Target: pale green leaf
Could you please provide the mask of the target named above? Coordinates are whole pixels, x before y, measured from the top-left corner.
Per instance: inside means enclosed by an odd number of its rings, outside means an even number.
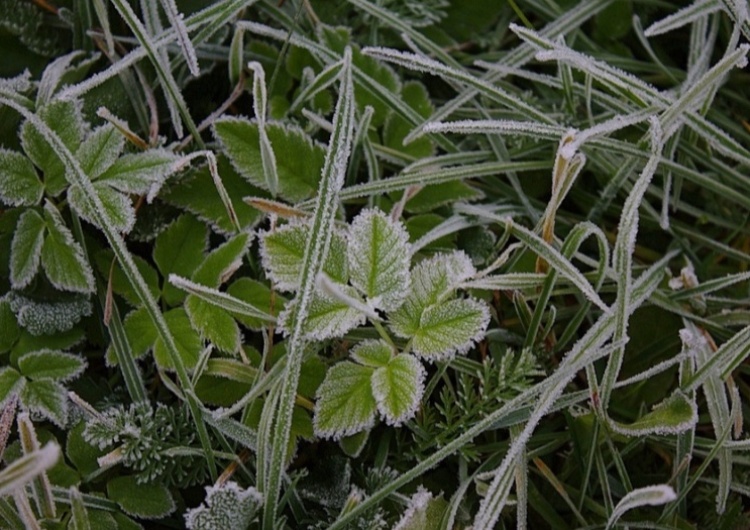
[[[283,310],[287,300],[279,294],[272,291],[266,283],[260,282],[247,277],[241,277],[227,287],[227,294],[235,298],[248,304],[266,314],[272,316],[278,314]],[[264,324],[264,320],[255,316],[250,316],[247,312],[241,313],[237,311],[231,311],[237,320],[250,329],[259,330]]]
[[[265,124],[265,130],[275,152],[291,154],[286,156],[277,156],[276,167],[278,178],[278,196],[295,203],[314,195],[322,171],[325,154],[324,149],[312,141],[306,133],[300,129],[271,122]],[[226,154],[238,172],[256,186],[268,190],[264,172],[258,123],[244,118],[224,117],[214,123],[214,135],[219,139]]]
[[[31,161],[20,153],[0,148],[0,201],[13,206],[30,206],[37,205],[43,197],[44,188]]]
[[[226,242],[214,250],[206,257],[193,274],[192,279],[195,282],[206,286],[216,288],[228,280],[237,269],[241,266],[243,257],[251,241],[252,234],[248,233],[241,233]]]
[[[21,289],[29,285],[36,274],[40,263],[46,225],[43,218],[35,210],[29,209],[22,214],[16,226],[11,245],[10,268],[10,274],[11,284],[14,289]]]
[[[0,496],[5,496],[23,487],[40,475],[54,466],[60,458],[60,447],[56,444],[51,442],[38,450],[34,451],[19,458],[11,463],[0,472]]]
[[[204,224],[191,215],[182,215],[157,236],[153,249],[153,258],[163,278],[168,278],[170,274],[177,274],[186,277],[191,276],[203,260],[208,241],[207,236],[207,230]],[[174,306],[182,302],[185,297],[184,293],[165,280],[162,290],[162,296],[167,305]]]
[[[206,497],[203,504],[196,508],[189,510],[185,513],[186,527],[190,530],[241,529],[248,528],[250,524],[255,518],[262,503],[262,496],[253,486],[243,490],[232,480],[219,485],[206,486]]]
[[[476,342],[482,339],[489,322],[489,308],[485,303],[474,299],[458,299],[430,306],[422,314],[419,326],[412,339],[412,348],[415,353],[429,360],[445,359],[451,357],[456,353],[465,353]]]
[[[48,202],[45,206],[45,216],[48,234],[42,246],[41,262],[47,276],[52,284],[58,289],[76,292],[87,293],[94,292],[94,280],[93,273],[80,245],[75,241],[71,232],[65,225],[62,217],[55,207]]]
[[[79,376],[86,369],[86,362],[81,356],[54,350],[46,349],[24,354],[18,361],[19,369],[23,375],[33,380],[52,379],[59,381],[65,381],[73,379]]]
[[[412,418],[418,409],[424,390],[425,371],[420,361],[411,355],[402,353],[390,360],[386,366],[382,366],[376,369],[372,376],[372,391],[380,413],[389,425],[397,426]]]
[[[132,356],[136,358],[140,357],[149,351],[157,339],[157,331],[145,308],[142,307],[138,309],[130,312],[125,318],[123,324],[130,348]]]
[[[24,408],[36,413],[40,414],[48,419],[58,426],[62,428],[66,426],[68,415],[68,398],[66,388],[59,383],[49,379],[42,379],[33,381],[27,380],[20,393],[20,400]]]
[[[109,499],[115,501],[125,513],[143,519],[160,519],[173,512],[176,506],[170,492],[164,485],[156,483],[144,484],[139,484],[134,476],[123,476],[114,478],[107,483],[107,492]]]
[[[193,295],[189,295],[186,300],[184,306],[192,325],[202,337],[207,339],[221,350],[228,353],[237,354],[240,347],[241,335],[239,327],[234,319],[227,311]]]
[[[308,315],[304,324],[304,331],[307,338],[315,340],[324,340],[343,336],[347,332],[365,322],[365,315],[360,311],[352,307],[344,301],[330,297],[317,291],[313,296],[309,306]],[[289,334],[293,328],[293,320],[296,308],[296,300],[293,300],[279,316],[279,330]],[[342,292],[355,299],[358,295],[355,289],[349,286],[341,286]]]
[[[108,123],[92,131],[79,147],[76,153],[78,159],[84,172],[93,180],[100,176],[103,172],[110,168],[120,155],[124,147],[125,138],[113,125]]]
[[[410,291],[404,302],[396,311],[389,315],[391,327],[397,335],[406,338],[412,337],[420,327],[421,316],[427,308],[449,297],[460,283],[477,273],[469,257],[464,252],[455,252],[450,254],[441,254],[419,263],[412,271],[411,276]]]
[[[338,439],[371,428],[374,423],[377,405],[371,390],[371,377],[374,369],[349,362],[343,362],[334,366],[329,370],[323,383],[318,389],[314,420],[315,435],[322,437]]]
[[[627,436],[670,435],[683,432],[694,427],[698,420],[698,416],[696,403],[678,390],[676,393],[666,399],[652,410],[631,424],[626,425],[611,421],[610,425],[614,431]]]
[[[98,181],[107,184],[113,188],[124,193],[135,194],[147,194],[150,201],[161,187],[165,179],[177,169],[178,156],[164,149],[151,149],[141,153],[127,154],[120,157],[105,171],[100,176]]]
[[[410,278],[409,274],[410,256],[407,232],[403,225],[392,220],[381,211],[368,209],[360,213],[352,222],[348,235],[348,259],[350,279],[352,285],[365,295],[372,307],[388,311],[396,309],[403,301],[408,291]]]
[[[397,524],[393,528],[393,530],[423,530],[440,528],[443,515],[448,508],[448,503],[443,499],[442,495],[434,497],[431,492],[420,486],[417,491],[409,500],[408,507]]]
[[[380,338],[376,340],[367,340],[360,343],[351,350],[350,354],[353,359],[363,365],[377,368],[387,366],[393,356],[396,353],[393,347]]]
[[[95,182],[93,186],[114,228],[120,233],[129,233],[135,223],[136,218],[135,211],[130,198],[105,183]],[[70,204],[73,208],[82,218],[98,227],[97,214],[91,210],[91,203],[78,185],[72,185],[68,190],[67,196]]]
[[[203,347],[202,342],[198,333],[192,326],[187,314],[183,308],[177,308],[164,313],[164,318],[173,337],[179,354],[186,369],[191,370],[196,366],[199,354]],[[155,359],[158,365],[165,369],[173,370],[173,365],[163,340],[159,337],[155,342],[153,351]]]
[[[299,282],[305,247],[309,232],[309,227],[305,224],[291,223],[280,227],[272,231],[261,234],[261,254],[264,267],[277,288],[284,291],[293,291],[299,288]],[[347,242],[343,235],[334,230],[331,240],[330,247],[322,270],[334,281],[343,284],[348,281],[347,250]]]
[[[645,506],[659,506],[676,500],[677,496],[672,487],[667,485],[653,485],[635,489],[627,493],[619,502],[610,516],[606,528],[608,530],[613,527],[619,518],[627,511]]]

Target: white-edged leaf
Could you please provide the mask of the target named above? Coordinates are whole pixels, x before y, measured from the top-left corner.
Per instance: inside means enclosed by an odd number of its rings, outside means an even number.
[[[120,155],[124,147],[125,137],[111,124],[107,123],[91,132],[78,148],[76,155],[85,173],[93,180],[100,176],[103,172],[110,168]]]
[[[0,472],[0,496],[4,496],[23,487],[40,475],[54,466],[60,458],[61,452],[59,446],[52,441],[42,448],[25,455],[12,462]]]
[[[403,301],[408,291],[410,278],[409,273],[410,256],[407,232],[403,224],[393,221],[381,211],[373,209],[365,209],[352,222],[348,235],[348,256],[349,272],[351,284],[366,296],[371,306],[388,311],[396,309]]]
[[[683,432],[694,427],[698,420],[697,404],[681,392],[677,392],[660,403],[651,411],[631,424],[625,425],[610,420],[610,426],[615,432],[628,436],[671,435]]]
[[[630,510],[644,506],[659,506],[673,501],[677,499],[677,495],[671,486],[665,485],[653,485],[632,490],[624,496],[616,506],[609,519],[606,528],[607,530],[611,529],[624,513]]]
[[[221,528],[229,529],[234,528],[238,529],[248,528],[255,517],[262,503],[262,495],[253,486],[243,490],[236,482],[229,481],[219,485],[206,486],[206,497],[204,501],[199,507],[188,510],[185,514],[186,527],[190,530],[211,530]]]
[[[265,188],[275,197],[278,191],[279,185],[279,178],[276,158],[271,141],[269,138],[266,128],[267,94],[265,77],[265,73],[261,64],[255,61],[248,63],[248,68],[253,71],[253,85],[252,89],[253,99],[253,107],[259,134],[259,148]]]
[[[232,276],[242,264],[242,259],[252,240],[252,233],[240,233],[210,252],[194,272],[191,279],[195,282],[214,288],[218,287]]]
[[[48,234],[43,243],[41,253],[41,263],[50,282],[57,288],[62,290],[85,293],[94,292],[94,279],[92,270],[79,243],[75,241],[71,232],[65,225],[61,215],[57,209],[48,202],[44,207],[47,230]]]
[[[18,371],[13,368],[7,366],[0,369],[0,404],[5,404],[11,395],[20,392],[25,384],[25,380]]]
[[[11,150],[0,148],[0,201],[13,206],[32,206],[38,204],[42,198],[44,191],[44,187],[31,161],[22,154]]]
[[[193,328],[184,308],[179,307],[164,313],[164,319],[173,337],[176,348],[182,362],[186,369],[190,370],[194,368],[198,361],[199,353],[203,348],[203,344],[197,331]],[[162,338],[158,337],[155,342],[153,348],[154,358],[159,366],[165,369],[172,370],[174,369],[173,363],[166,346]]]
[[[221,308],[206,301],[194,295],[190,295],[186,298],[184,306],[193,327],[205,338],[212,342],[220,350],[233,354],[237,354],[241,344],[241,332],[234,318],[227,312]]]
[[[365,314],[354,308],[346,302],[329,296],[318,291],[313,296],[309,306],[307,317],[304,324],[304,333],[307,338],[315,340],[324,340],[343,336],[348,331],[364,323],[366,319]],[[293,328],[297,305],[297,298],[287,305],[285,309],[279,316],[279,330],[285,333],[291,333]],[[349,286],[341,286],[342,291],[350,297],[355,298],[359,296],[356,290]]]
[[[666,17],[650,25],[644,32],[645,37],[653,37],[682,27],[721,9],[720,0],[697,0]]]
[[[300,275],[303,261],[304,251],[310,229],[307,224],[297,223],[289,223],[270,232],[262,233],[260,237],[260,247],[263,265],[275,286],[282,291],[293,291],[299,288]],[[323,271],[333,280],[344,285],[348,281],[347,246],[347,241],[339,231],[333,231],[331,239],[330,248],[323,266]]]
[[[459,299],[433,305],[427,308],[422,314],[419,326],[412,337],[412,348],[415,353],[428,360],[435,360],[449,358],[456,353],[465,354],[473,344],[482,339],[490,318],[488,306],[483,302],[473,299]]]
[[[374,369],[346,361],[333,366],[328,372],[325,379],[317,391],[317,400],[315,408],[314,422],[315,434],[320,437],[338,439],[369,429],[374,423],[377,405],[371,389],[371,377]]]
[[[372,391],[380,413],[389,425],[397,426],[412,418],[417,410],[424,392],[424,379],[426,374],[421,362],[411,355],[402,353],[391,359],[386,366],[377,367],[372,375]]]
[[[11,245],[10,268],[10,276],[11,284],[14,289],[22,289],[31,283],[39,267],[46,226],[43,218],[37,211],[30,209],[21,214],[15,230]]]
[[[107,483],[107,492],[109,499],[116,502],[125,513],[144,519],[160,519],[173,512],[176,508],[175,503],[167,487],[158,483],[139,484],[134,476],[129,475],[114,478]]]
[[[20,393],[20,400],[24,408],[32,412],[37,413],[47,418],[59,427],[64,428],[67,422],[68,414],[68,397],[66,388],[59,383],[50,379],[42,379],[34,381],[27,380]]]
[[[94,182],[93,187],[96,192],[114,227],[121,233],[129,233],[136,221],[135,210],[129,197],[111,187],[107,183]],[[85,220],[97,226],[96,221],[97,217],[91,210],[89,201],[78,185],[72,185],[68,190],[68,200],[73,209]]]
[[[162,232],[157,236],[153,248],[153,258],[162,276],[166,278],[173,274],[177,274],[184,277],[190,277],[204,259],[204,255],[208,242],[208,231],[204,223],[189,214],[185,214],[176,219]],[[170,283],[164,283],[162,296],[167,303],[172,306],[179,304],[184,298],[184,294]]]
[[[440,528],[442,518],[444,513],[448,507],[448,503],[441,495],[434,497],[432,493],[420,485],[415,493],[410,497],[407,508],[398,522],[393,528],[393,530],[417,530],[436,529]]]
[[[377,368],[387,366],[389,362],[396,352],[393,347],[381,339],[371,339],[358,343],[350,352],[351,357],[358,362],[363,365]]]
[[[470,258],[462,251],[446,254],[441,254],[421,262],[413,269],[411,274],[410,291],[402,305],[388,317],[391,327],[397,335],[406,338],[412,337],[419,328],[423,312],[430,306],[443,300],[453,293],[457,286],[467,279],[473,276],[476,272]]]
[[[44,349],[24,354],[19,358],[18,363],[19,369],[23,375],[33,380],[48,379],[53,379],[59,381],[67,381],[78,377],[85,369],[87,365],[86,361],[81,356],[77,355],[49,349]]]
[[[167,177],[179,168],[177,163],[178,157],[174,154],[164,149],[151,149],[146,152],[122,155],[107,169],[99,176],[98,181],[105,182],[113,188],[124,193],[137,194],[148,194],[149,201],[154,197]]]

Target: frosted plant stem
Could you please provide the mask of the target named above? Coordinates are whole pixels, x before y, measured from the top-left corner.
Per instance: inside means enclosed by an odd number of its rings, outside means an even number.
[[[148,314],[165,346],[168,355],[173,365],[191,412],[196,430],[207,461],[212,480],[216,480],[217,475],[216,465],[207,430],[202,418],[201,406],[195,394],[187,371],[172,335],[158,305],[128,250],[124,241],[110,218],[89,177],[85,174],[78,161],[54,131],[36,115],[6,96],[5,92],[0,92],[0,103],[13,108],[34,126],[45,138],[66,167],[66,176],[71,184],[80,186],[95,225],[100,227],[137,296]]]
[[[288,443],[290,435],[292,415],[305,345],[304,325],[313,296],[317,277],[320,273],[329,248],[339,199],[338,195],[344,180],[353,138],[354,104],[352,78],[351,49],[345,50],[339,97],[333,119],[334,129],[330,138],[311,226],[305,249],[292,331],[289,339],[286,372],[276,413],[268,476],[265,478],[262,529],[274,530]]]

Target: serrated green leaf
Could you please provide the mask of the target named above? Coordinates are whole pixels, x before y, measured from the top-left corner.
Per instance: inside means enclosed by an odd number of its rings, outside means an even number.
[[[196,366],[199,354],[203,346],[202,342],[198,333],[194,330],[184,308],[177,308],[164,313],[164,318],[175,341],[179,353],[186,368],[190,370]],[[158,365],[165,369],[173,369],[169,355],[161,338],[157,338],[153,348],[154,357]]]
[[[410,498],[408,506],[398,523],[394,526],[393,530],[415,530],[434,529],[441,528],[441,522],[445,511],[449,508],[449,504],[441,495],[437,497],[433,497],[432,493],[420,487],[416,493]]]
[[[425,309],[421,317],[419,326],[412,339],[412,348],[415,353],[429,360],[444,359],[453,356],[456,352],[465,353],[474,343],[482,338],[489,322],[489,309],[485,303],[474,299],[459,299],[433,305]]]
[[[328,372],[324,381],[318,389],[314,420],[315,434],[320,437],[337,439],[371,428],[374,422],[377,405],[371,390],[371,377],[374,369],[346,361],[332,367]]]
[[[299,281],[305,247],[309,232],[309,226],[302,224],[287,224],[272,231],[261,234],[261,254],[264,267],[277,288],[286,291],[293,291],[299,288]],[[331,245],[322,269],[332,280],[341,284],[346,284],[349,278],[347,259],[347,242],[343,235],[338,232],[334,232],[331,239]]]
[[[216,288],[228,280],[231,276],[241,265],[243,256],[250,244],[252,235],[248,233],[241,233],[232,238],[211,252],[203,261],[193,274],[192,279],[195,282],[206,286]]]
[[[9,351],[20,335],[20,330],[15,316],[11,308],[8,300],[0,299],[0,354]]]
[[[389,315],[389,320],[391,327],[397,335],[406,338],[412,337],[420,327],[421,316],[427,308],[447,298],[461,282],[475,274],[475,270],[469,257],[464,252],[455,252],[450,254],[440,254],[419,263],[412,271],[411,276],[410,291],[404,302],[396,311]]]
[[[23,375],[33,380],[52,379],[60,381],[64,381],[72,379],[81,374],[86,367],[86,361],[80,356],[60,351],[46,349],[24,354],[18,361],[19,369]]]
[[[195,170],[192,175],[180,180],[160,194],[161,199],[180,208],[192,213],[202,220],[208,223],[214,231],[226,235],[234,234],[236,229],[226,209],[207,166]],[[223,185],[229,197],[236,198],[251,196],[262,196],[265,192],[249,183],[236,172],[225,156],[217,156],[217,167]],[[261,213],[241,200],[234,200],[233,204],[237,220],[242,231],[247,231],[255,225],[261,217]]]
[[[424,390],[425,371],[420,361],[411,355],[402,353],[390,360],[387,365],[377,368],[372,375],[372,391],[379,411],[389,425],[397,426],[412,418],[419,406]]]
[[[92,131],[81,144],[76,153],[78,159],[85,174],[94,180],[98,177],[105,171],[110,168],[120,155],[124,147],[124,136],[112,125],[108,123]]]
[[[225,352],[235,354],[239,352],[241,335],[239,327],[233,317],[226,311],[201,299],[194,295],[189,295],[186,300],[184,306],[193,327],[205,338],[212,342],[216,347]]]
[[[25,121],[21,127],[20,137],[24,152],[44,174],[44,182],[47,193],[52,196],[56,196],[64,190],[67,185],[64,166],[62,162],[42,134],[35,129],[29,122]],[[38,113],[44,122],[57,134],[68,149],[75,153],[82,141],[86,130],[86,125],[83,119],[79,103],[74,101],[55,100],[44,106]]]
[[[227,291],[228,294],[237,298],[270,315],[277,315],[283,310],[287,300],[277,293],[275,293],[264,283],[243,276],[228,286]],[[262,328],[265,322],[261,319],[235,313],[232,315],[241,323],[247,327],[254,330],[258,330]]]
[[[683,432],[693,427],[698,421],[697,407],[694,401],[678,390],[676,393],[666,399],[651,411],[629,425],[625,425],[612,421],[612,426],[614,431],[628,436],[669,435]]]
[[[33,412],[38,413],[47,418],[58,426],[63,428],[67,422],[68,414],[68,400],[67,391],[64,386],[50,379],[42,379],[33,381],[27,380],[20,393],[20,400],[25,408]]]
[[[111,270],[111,280],[113,292],[122,296],[133,306],[140,306],[141,303],[129,280],[122,269],[119,263],[115,262],[113,268],[112,266],[114,255],[111,250],[104,250],[97,253],[95,257],[96,266],[100,273],[104,278],[109,279]],[[140,274],[145,281],[151,294],[155,299],[159,299],[159,276],[157,271],[144,259],[136,255],[131,256]]]
[[[48,234],[43,244],[41,254],[41,263],[50,282],[57,288],[62,290],[85,293],[94,292],[94,277],[90,266],[84,255],[83,250],[64,223],[62,217],[55,207],[48,203],[45,207],[45,217]]]
[[[11,244],[10,273],[11,284],[14,289],[21,289],[29,285],[36,274],[40,264],[46,226],[43,218],[34,210],[29,209],[23,213],[18,221]]]
[[[304,325],[305,334],[307,338],[315,340],[324,340],[343,336],[348,331],[364,323],[366,315],[341,300],[334,299],[324,294],[316,292],[311,300],[307,318]],[[286,333],[291,332],[296,305],[294,300],[287,305],[285,310],[279,317],[279,330]],[[355,289],[349,286],[340,286],[343,292],[351,297],[356,298],[358,294]]]
[[[208,241],[206,226],[191,215],[182,215],[157,236],[154,245],[153,258],[164,280],[162,292],[164,301],[171,306],[177,305],[185,299],[185,293],[172,285],[166,280],[172,273],[186,277],[190,277],[202,262]]]
[[[360,343],[352,349],[350,353],[351,357],[359,363],[368,366],[377,368],[387,366],[395,352],[394,348],[382,339],[375,340],[371,339]]]
[[[65,350],[81,342],[85,337],[84,332],[79,328],[74,328],[67,331],[59,332],[52,335],[43,335],[37,336],[33,335],[23,328],[21,331],[18,339],[11,351],[11,359],[16,360],[22,355],[29,352],[42,349]]]
[[[262,495],[253,487],[242,489],[233,480],[219,485],[206,486],[206,500],[198,507],[188,511],[185,515],[186,527],[190,530],[211,530],[220,528],[231,529],[248,528],[255,517],[262,503]]]
[[[144,152],[124,155],[120,157],[105,171],[98,177],[98,182],[104,183],[121,192],[132,194],[147,194],[151,197],[161,186],[165,178],[177,169],[176,164],[178,156],[164,149],[151,149]]]
[[[9,396],[14,393],[18,393],[23,387],[25,383],[25,380],[18,371],[10,367],[6,367],[0,368],[0,404],[5,403]]]
[[[175,511],[175,503],[168,489],[160,483],[141,484],[132,476],[125,476],[112,479],[107,484],[107,493],[109,498],[117,503],[124,512],[132,516],[144,519],[160,519]]]
[[[0,148],[0,201],[13,206],[31,206],[36,205],[41,201],[44,191],[44,187],[37,174],[33,164],[28,158],[17,152]]]
[[[129,233],[135,223],[135,210],[129,197],[111,187],[106,183],[94,182],[93,187],[106,211],[113,226],[118,232]],[[68,190],[67,196],[70,204],[81,217],[95,226],[99,227],[96,221],[97,217],[90,207],[90,203],[85,194],[78,185],[72,185]]]
[[[364,210],[352,222],[348,236],[348,260],[350,280],[353,286],[366,296],[371,306],[388,311],[396,309],[403,301],[408,291],[410,278],[409,274],[410,256],[407,232],[403,225],[392,220],[379,210]]]
[[[294,153],[294,156],[277,156],[278,196],[292,202],[297,202],[309,198],[315,193],[322,169],[325,155],[324,149],[312,141],[306,133],[299,128],[273,123],[265,123],[265,131],[276,153]],[[225,117],[216,121],[214,125],[214,134],[222,144],[225,153],[237,171],[252,184],[263,189],[268,189],[264,175],[260,144],[260,135],[257,123],[243,118]]]
[[[145,354],[155,344],[158,334],[145,308],[140,308],[131,312],[124,318],[123,325],[133,357],[138,358]]]

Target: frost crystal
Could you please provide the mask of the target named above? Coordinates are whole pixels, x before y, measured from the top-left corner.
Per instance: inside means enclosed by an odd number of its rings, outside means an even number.
[[[202,505],[185,513],[186,527],[191,530],[242,529],[247,528],[255,517],[263,501],[262,495],[253,486],[243,490],[236,482],[230,481],[220,485],[206,486],[206,498]]]
[[[69,300],[52,302],[42,301],[37,301],[13,291],[4,297],[9,301],[11,309],[15,315],[19,324],[26,329],[33,335],[50,335],[60,332],[64,332],[69,330],[84,317],[91,314],[92,306],[87,296],[78,295]]]

